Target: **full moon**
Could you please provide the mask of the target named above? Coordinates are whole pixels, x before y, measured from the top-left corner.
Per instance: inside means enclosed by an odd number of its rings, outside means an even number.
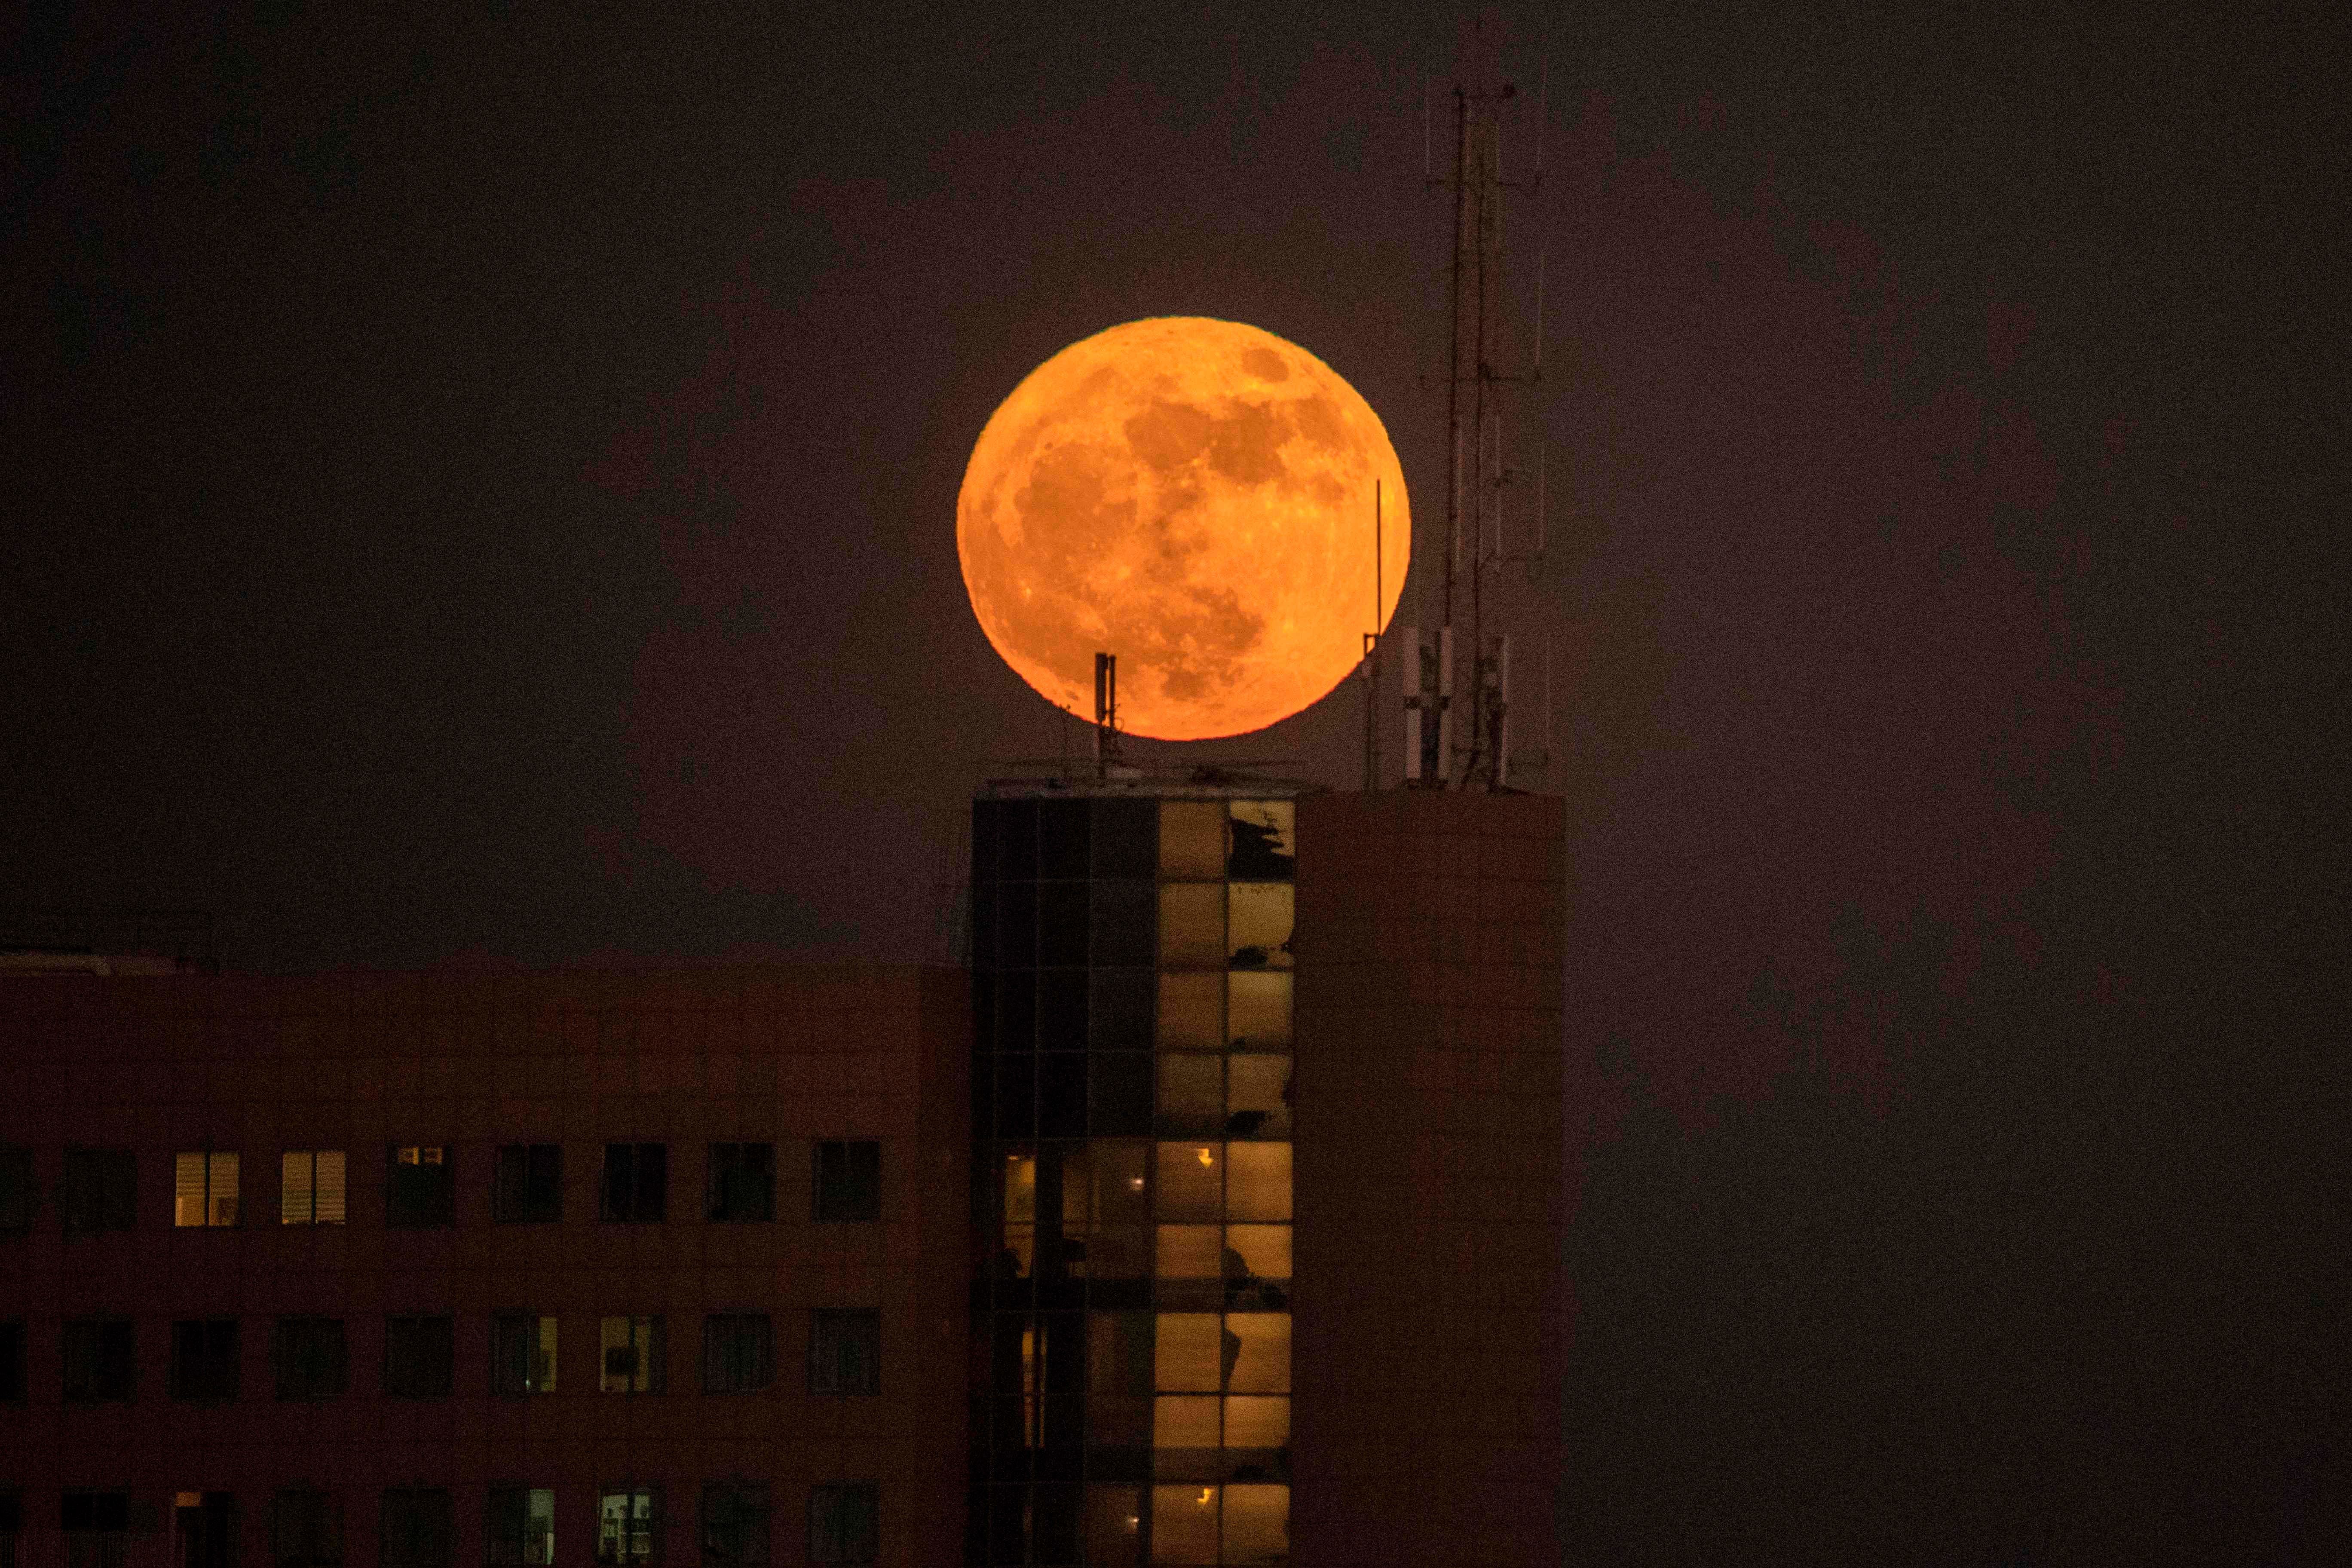
[[[1094,654],[1117,656],[1120,730],[1166,741],[1230,736],[1263,728],[1301,710],[1334,689],[1361,661],[1364,632],[1384,629],[1401,595],[1410,554],[1410,520],[1400,465],[1380,418],[1347,382],[1307,350],[1249,325],[1203,318],[1155,318],[1118,325],[1065,348],[1030,374],[989,419],[974,447],[960,493],[956,531],[963,575],[977,619],[999,656],[1047,700],[1092,719]],[[1376,575],[1375,481],[1382,521]]]

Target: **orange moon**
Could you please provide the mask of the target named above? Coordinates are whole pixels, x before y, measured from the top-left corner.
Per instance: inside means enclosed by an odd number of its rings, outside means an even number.
[[[958,500],[957,535],[963,576],[976,616],[995,651],[1045,700],[1092,719],[1095,653],[1117,655],[1119,729],[1150,738],[1189,740],[1236,735],[1278,722],[1327,695],[1361,662],[1363,633],[1385,627],[1401,595],[1410,554],[1410,518],[1400,465],[1381,419],[1347,382],[1307,350],[1249,325],[1203,318],[1157,318],[1120,324],[1066,348],[1028,374],[987,422],[971,454]],[[1375,480],[1383,518],[1380,602],[1375,608]]]

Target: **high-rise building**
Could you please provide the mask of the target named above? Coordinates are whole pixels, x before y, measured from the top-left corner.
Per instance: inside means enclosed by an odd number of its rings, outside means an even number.
[[[1551,1561],[1559,1456],[1562,816],[1556,798],[1488,794],[1322,795],[1272,782],[1208,778],[998,783],[975,801],[972,870],[976,1252],[970,1561],[988,1564],[1517,1563]]]

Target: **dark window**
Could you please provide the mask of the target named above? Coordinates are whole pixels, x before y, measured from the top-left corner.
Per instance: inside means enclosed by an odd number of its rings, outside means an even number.
[[[226,1402],[237,1398],[239,1339],[236,1319],[178,1321],[172,1325],[170,1393],[173,1399],[203,1403]]]
[[[711,1143],[708,1189],[708,1218],[719,1222],[772,1222],[774,1213],[774,1152],[772,1143]]]
[[[880,1208],[880,1143],[875,1141],[824,1141],[815,1144],[815,1219],[820,1222],[867,1222],[878,1220]]]
[[[810,1507],[810,1562],[821,1564],[865,1564],[876,1562],[878,1530],[877,1488],[871,1483],[845,1483],[816,1487],[812,1492]]]
[[[491,1319],[491,1392],[510,1396],[553,1392],[557,1368],[557,1321],[554,1317],[525,1313],[500,1313]]]
[[[705,1482],[702,1496],[701,1560],[706,1568],[736,1568],[740,1565],[765,1564],[769,1560],[770,1515],[769,1489],[765,1482],[727,1480]]]
[[[60,1198],[64,1226],[68,1232],[82,1233],[131,1229],[134,1224],[136,1191],[135,1155],[129,1150],[68,1148],[65,1154]]]
[[[132,1321],[125,1319],[79,1319],[64,1324],[61,1343],[64,1375],[64,1398],[70,1403],[129,1401],[132,1396],[135,1366]]]
[[[27,1400],[26,1326],[23,1321],[0,1321],[0,1405],[21,1404]]]
[[[553,1494],[551,1489],[503,1485],[489,1489],[486,1516],[488,1563],[492,1568],[541,1568],[553,1562]]]
[[[272,1547],[275,1568],[341,1568],[343,1559],[341,1507],[331,1493],[315,1489],[284,1489],[275,1495],[272,1517]]]
[[[599,1500],[599,1529],[594,1561],[607,1568],[640,1568],[661,1562],[662,1532],[659,1488],[625,1485],[603,1488]]]
[[[63,1494],[60,1521],[65,1539],[67,1568],[122,1568],[126,1554],[129,1515],[129,1495],[121,1491],[68,1491]]]
[[[773,1374],[773,1342],[772,1319],[766,1314],[716,1314],[706,1317],[704,1342],[704,1392],[713,1394],[757,1392],[770,1387]]]
[[[447,1316],[388,1317],[386,1326],[383,1388],[389,1397],[434,1398],[450,1395],[454,1353],[454,1321]]]
[[[393,1489],[383,1492],[380,1518],[380,1568],[452,1568],[451,1502],[448,1491],[439,1489]]]
[[[0,1143],[0,1232],[28,1228],[35,1208],[35,1194],[32,1152],[29,1149]]]
[[[454,1225],[454,1173],[446,1145],[397,1146],[390,1147],[387,1183],[387,1226],[407,1228],[443,1227]]]
[[[608,1143],[605,1147],[601,1194],[600,1218],[608,1221],[633,1223],[658,1223],[666,1218],[667,1146],[660,1143]]]
[[[562,1148],[555,1144],[509,1144],[498,1148],[493,1189],[493,1218],[505,1223],[553,1223],[562,1219]]]
[[[238,1538],[236,1504],[232,1493],[209,1491],[200,1494],[180,1494],[182,1500],[173,1510],[177,1568],[235,1568]],[[200,1497],[193,1505],[184,1500],[192,1495]]]
[[[19,1568],[19,1545],[23,1526],[23,1500],[21,1489],[14,1487],[0,1487],[0,1568]]]
[[[874,1310],[820,1310],[813,1314],[810,1349],[809,1392],[817,1394],[867,1395],[879,1394],[879,1312]]]
[[[347,1389],[347,1353],[344,1323],[339,1319],[318,1317],[281,1317],[276,1321],[273,1352],[277,1395],[279,1400],[323,1400],[341,1396]]]

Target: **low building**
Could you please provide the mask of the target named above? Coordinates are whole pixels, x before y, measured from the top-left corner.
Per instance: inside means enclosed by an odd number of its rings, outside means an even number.
[[[538,974],[48,976],[0,983],[0,1552],[8,1568],[234,1568],[247,1565],[954,1561],[961,1536],[966,1263],[967,986],[958,971],[738,967]]]

